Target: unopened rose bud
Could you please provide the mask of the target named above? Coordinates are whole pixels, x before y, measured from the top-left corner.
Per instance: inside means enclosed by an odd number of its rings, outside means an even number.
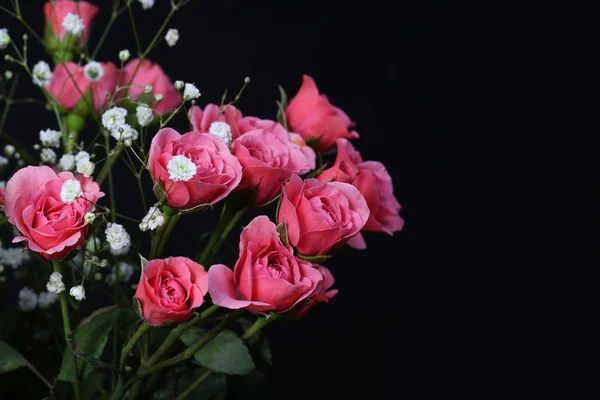
[[[178,81],[175,81],[174,85],[177,90],[182,90],[184,86],[184,82],[180,80],[176,80]]]
[[[90,212],[87,212],[84,216],[84,220],[89,224],[93,223],[96,217],[94,213]]]

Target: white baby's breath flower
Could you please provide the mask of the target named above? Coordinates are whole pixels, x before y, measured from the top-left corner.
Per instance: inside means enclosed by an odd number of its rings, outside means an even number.
[[[6,165],[8,165],[9,162],[8,158],[1,156],[0,157],[0,167],[2,167]]]
[[[11,80],[14,75],[12,71],[8,70],[7,69],[4,73],[4,76],[6,80]]]
[[[80,36],[83,32],[85,28],[85,24],[80,16],[72,13],[69,13],[63,18],[62,25],[66,32],[74,36]]]
[[[89,61],[84,68],[84,74],[86,78],[92,82],[95,82],[101,79],[104,73],[104,70],[102,66],[99,62],[93,61]]]
[[[29,311],[33,310],[37,307],[38,301],[38,297],[36,293],[31,289],[27,287],[23,287],[19,292],[18,297],[18,308],[22,311]]]
[[[124,62],[128,60],[130,58],[130,54],[129,50],[125,49],[119,52],[119,59]]]
[[[95,164],[88,159],[82,159],[77,162],[77,172],[82,174],[86,177],[90,177],[93,173],[95,168]]]
[[[138,138],[139,134],[137,130],[133,129],[130,125],[125,123],[116,127],[111,130],[111,136],[115,138],[118,141],[122,141],[128,139],[135,140]]]
[[[30,259],[29,253],[23,251],[23,248],[17,247],[10,247],[5,249],[0,246],[0,263],[6,266],[10,266],[12,269],[16,269],[22,265],[26,261]]]
[[[156,229],[164,224],[164,215],[159,208],[154,206],[149,209],[147,215],[143,219],[140,225],[145,224],[146,229],[156,230]]]
[[[179,33],[177,29],[169,29],[166,34],[165,39],[168,45],[168,46],[172,47],[176,45],[176,44],[179,39]]]
[[[60,146],[61,132],[55,130],[49,129],[39,131],[39,138],[42,145],[46,147],[52,147],[59,148]]]
[[[144,10],[147,10],[153,7],[155,0],[138,0]]]
[[[197,98],[200,97],[201,93],[200,92],[194,84],[190,83],[185,83],[185,85],[183,97],[185,101],[189,101]]]
[[[85,297],[85,289],[82,285],[79,285],[72,287],[69,292],[70,296],[71,296],[76,299],[76,300],[81,301],[86,298]]]
[[[178,81],[175,81],[174,85],[177,90],[180,90],[184,88],[184,82],[180,80],[176,80]]]
[[[227,123],[215,121],[211,125],[209,129],[209,133],[214,135],[224,142],[228,145],[230,145],[232,138],[231,128]]]
[[[96,217],[96,215],[92,212],[87,212],[84,216],[84,220],[89,224],[93,223]]]
[[[110,246],[110,248],[117,251],[129,245],[130,243],[130,237],[122,225],[115,223],[109,223],[105,229],[106,239]]]
[[[52,71],[50,68],[49,64],[44,61],[40,61],[35,64],[32,71],[34,85],[35,84],[42,87],[46,87],[51,80],[53,75]]]
[[[58,294],[66,290],[66,287],[62,280],[62,275],[58,272],[53,272],[50,276],[49,280],[46,285],[46,288],[48,292]]]
[[[79,151],[75,157],[75,161],[77,162],[84,159],[90,159],[91,157],[89,153],[85,151]]]
[[[154,95],[154,101],[157,103],[161,102],[163,99],[163,95],[159,93],[158,93]]]
[[[188,181],[194,177],[197,171],[197,166],[193,163],[191,159],[185,156],[178,155],[175,156],[168,162],[167,167],[169,174],[170,179],[174,181]]]
[[[3,150],[5,155],[9,157],[10,157],[15,154],[16,150],[16,149],[13,145],[9,144],[6,144]]]
[[[101,247],[101,241],[99,237],[93,238],[95,237],[90,236],[86,242],[85,248],[87,253],[93,253],[100,249]]]
[[[58,167],[62,170],[65,171],[69,171],[73,169],[75,165],[75,156],[71,154],[64,154],[60,159],[58,163]]]
[[[0,50],[4,50],[10,43],[11,39],[8,33],[8,29],[4,28],[3,28],[1,29],[0,30]]]
[[[119,107],[113,107],[102,114],[102,124],[106,129],[111,130],[116,127],[122,125],[126,123],[126,117],[128,113],[126,109]]]
[[[38,303],[40,308],[48,308],[57,302],[59,298],[57,294],[50,292],[43,292],[39,294],[38,299]]]
[[[138,122],[140,126],[147,126],[152,122],[153,118],[154,118],[152,109],[147,105],[143,104],[136,107],[136,115]]]
[[[73,202],[83,194],[81,187],[80,181],[73,179],[69,179],[63,183],[60,194],[61,198],[63,202],[69,204]]]
[[[40,158],[42,162],[52,164],[56,163],[57,156],[55,151],[49,148],[46,148],[42,149],[40,154]]]
[[[145,84],[140,85],[142,86],[144,93],[148,94],[152,92],[153,88],[153,86],[151,85]]]

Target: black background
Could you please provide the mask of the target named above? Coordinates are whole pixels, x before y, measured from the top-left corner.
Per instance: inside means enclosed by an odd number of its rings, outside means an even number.
[[[244,114],[274,119],[278,83],[292,96],[300,85],[302,73],[310,74],[332,102],[345,110],[356,123],[361,138],[354,143],[366,159],[381,160],[391,173],[406,225],[395,237],[367,234],[368,250],[361,252],[343,248],[329,264],[341,293],[329,304],[316,308],[302,321],[270,327],[275,364],[269,376],[273,399],[359,397],[366,396],[404,398],[474,398],[539,397],[552,394],[570,398],[596,397],[600,332],[598,309],[600,274],[598,270],[598,196],[592,194],[597,178],[599,58],[600,37],[592,9],[501,7],[411,6],[385,1],[195,1],[184,7],[169,25],[178,28],[182,38],[174,49],[162,44],[149,58],[158,61],[172,78],[195,82],[203,94],[198,104],[217,103],[225,87],[235,93],[246,75],[253,79],[239,106]],[[52,125],[53,115],[41,112],[34,119],[26,108],[16,108],[6,130],[36,139],[38,131]],[[135,47],[125,15],[118,22],[97,60],[116,62],[119,49]],[[168,10],[168,2],[160,0],[149,13],[134,7],[140,22],[142,43],[148,43]],[[196,242],[184,234],[198,228],[211,229],[205,219],[195,219],[178,226],[180,241],[169,248],[170,255],[191,255]],[[24,1],[23,12],[34,27],[43,24],[41,6]],[[122,180],[118,207],[129,210],[124,197],[138,195]],[[15,33],[22,30],[4,14],[1,21]],[[108,21],[108,1],[96,24],[97,28]],[[31,42],[32,61],[43,53]],[[101,29],[96,29],[90,42],[94,45]]]

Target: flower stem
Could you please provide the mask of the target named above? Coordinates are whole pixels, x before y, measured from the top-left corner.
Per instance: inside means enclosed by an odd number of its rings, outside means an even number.
[[[163,208],[163,212],[165,220],[163,225],[159,227],[154,236],[151,243],[151,248],[149,258],[154,259],[160,257],[164,249],[164,247],[169,236],[174,227],[181,216],[181,213],[174,209],[164,204]]]
[[[186,398],[199,386],[213,373],[212,371],[207,369],[204,373],[197,378],[183,393],[176,398],[176,400],[182,400]]]
[[[119,367],[119,376],[117,385],[113,394],[113,399],[117,400],[122,394],[124,387],[124,377],[126,361],[129,354],[135,345],[139,340],[148,330],[151,326],[148,322],[144,322],[136,331],[128,342],[124,346],[121,353]]]
[[[81,399],[79,379],[79,372],[77,360],[74,354],[74,346],[72,338],[72,333],[68,307],[67,291],[62,291],[59,295],[59,297],[63,322],[63,327],[66,343],[70,347],[71,351],[67,352],[73,359],[75,367],[75,375],[73,378],[73,384],[75,396],[77,400]],[[54,271],[62,274],[62,265],[60,261],[54,260],[52,262]]]
[[[122,143],[118,143],[112,151],[112,152],[107,151],[107,158],[104,164],[97,177],[96,181],[100,186],[109,174],[111,174],[111,170],[120,153],[124,147]],[[108,139],[108,135],[105,139]],[[107,148],[108,150],[108,145]]]

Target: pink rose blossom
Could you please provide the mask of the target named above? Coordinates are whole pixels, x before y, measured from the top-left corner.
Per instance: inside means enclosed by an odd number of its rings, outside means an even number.
[[[224,198],[240,183],[242,176],[242,171],[239,161],[231,153],[227,145],[215,136],[207,133],[191,132],[181,135],[176,131],[170,128],[164,128],[158,132],[152,141],[150,151],[148,165],[153,177],[154,182],[160,181],[167,192],[167,202],[172,207],[180,209],[188,209],[205,204],[213,204]],[[178,155],[188,157],[196,166],[196,174],[188,181],[178,181],[174,182],[169,178],[168,163],[173,157]]]
[[[358,132],[348,130],[355,125],[342,110],[330,104],[326,96],[319,93],[317,86],[313,79],[307,75],[304,75],[302,85],[296,96],[291,100],[286,110],[286,117],[290,129],[299,134],[306,140],[319,138],[317,149],[320,151],[325,151],[333,147],[337,138],[359,138]]]
[[[136,290],[135,296],[139,302],[144,320],[154,326],[158,326],[171,322],[179,324],[189,319],[194,309],[201,306],[208,291],[208,275],[203,266],[185,257],[172,257],[165,259],[158,259],[150,260],[144,269],[139,283]]]
[[[86,178],[80,174],[75,176],[70,172],[57,173],[47,166],[29,166],[16,172],[7,183],[5,201],[5,213],[9,218],[9,222],[17,228],[22,235],[15,238],[13,242],[26,241],[29,249],[40,254],[46,259],[59,260],[65,257],[71,250],[79,248],[84,244],[88,226],[84,216],[104,194],[90,176]],[[67,204],[61,199],[61,190],[64,182],[74,179],[80,182],[82,195],[74,201]]]
[[[4,190],[5,189],[0,188],[0,206],[4,205],[4,199],[6,194]]]
[[[72,0],[57,0],[54,5],[49,1],[44,4],[44,10],[46,29],[49,23],[55,36],[62,40],[65,34],[65,30],[62,24],[64,17],[70,13],[80,16],[85,26],[85,28],[81,36],[81,42],[82,44],[86,42],[89,36],[90,28],[93,20],[99,12],[99,7],[85,1],[76,2]]]
[[[236,107],[229,105],[224,106],[223,113],[219,113],[220,107],[215,104],[207,104],[203,110],[198,106],[193,106],[190,110],[190,118],[194,131],[205,133],[208,133],[213,122],[224,122],[228,124],[231,130],[232,138],[235,139],[241,135],[238,128],[238,123],[243,117],[241,112]]]
[[[289,242],[302,254],[308,256],[324,255],[344,244],[348,239],[360,232],[367,221],[369,216],[369,209],[365,199],[358,189],[350,184],[339,182],[330,182],[322,183],[315,179],[303,180],[295,175],[284,185],[278,216],[278,222],[286,224]]]
[[[306,315],[311,308],[320,303],[327,303],[338,293],[338,289],[329,290],[334,283],[334,278],[329,269],[325,267],[318,265],[312,265],[323,275],[323,281],[319,282],[314,292],[308,299],[312,302],[307,305],[302,307],[297,311],[296,316],[299,317]]]
[[[274,223],[265,216],[259,216],[249,223],[247,227],[241,233],[239,249],[240,257],[236,263],[233,271],[223,264],[213,265],[209,270],[209,291],[214,304],[231,309],[245,308],[252,312],[286,312],[302,301],[312,295],[324,276],[310,263],[294,257],[292,248],[283,244],[280,239]]]
[[[152,95],[161,94],[163,98],[154,108],[160,113],[165,113],[175,110],[181,103],[181,96],[170,79],[158,64],[153,64],[149,59],[144,59],[138,68],[139,59],[133,59],[124,66],[122,74],[120,86],[132,85],[129,89],[130,100],[136,101],[144,92],[142,85],[152,85]]]

